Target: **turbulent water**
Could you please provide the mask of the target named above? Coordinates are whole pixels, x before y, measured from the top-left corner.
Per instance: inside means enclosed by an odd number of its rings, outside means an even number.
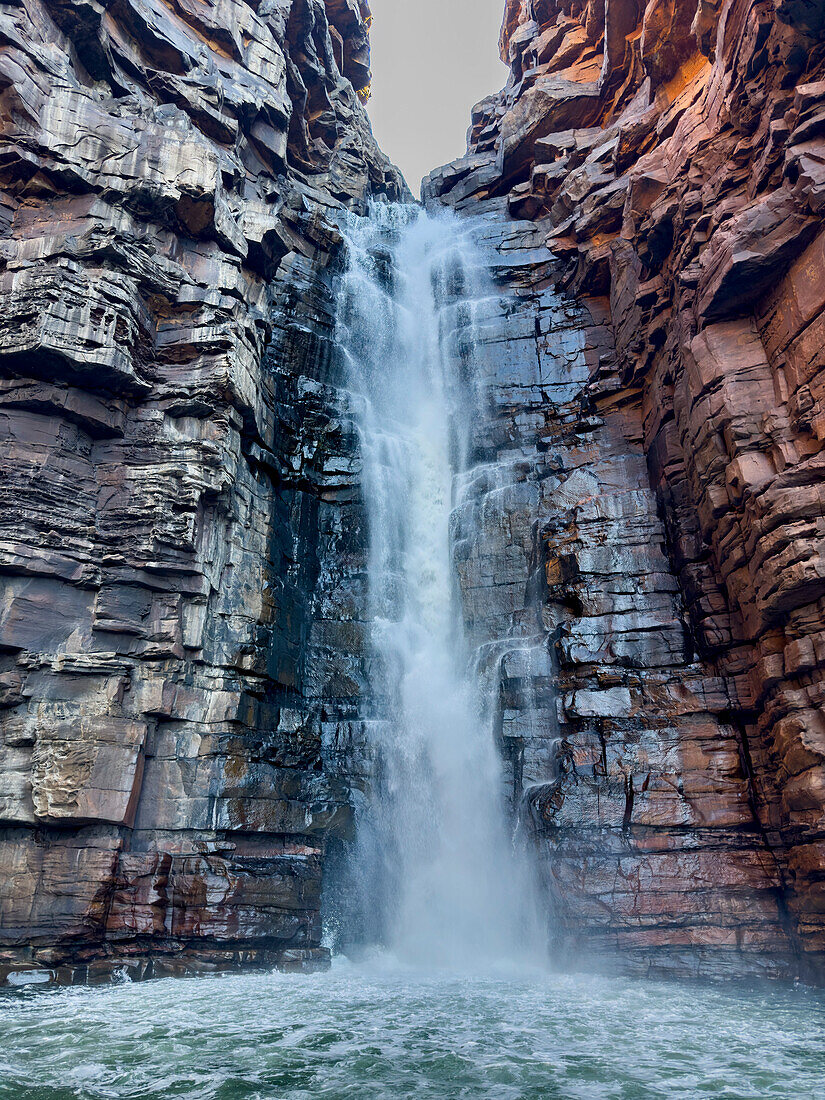
[[[0,1100],[171,1100],[317,1100],[321,1098],[448,1100],[654,1100],[746,1100],[825,1100],[825,1002],[810,993],[772,988],[746,994],[721,988],[574,977],[433,976],[403,969],[340,963],[328,974],[311,976],[253,975],[157,982],[90,989],[20,992],[0,998]]]
[[[456,488],[471,463],[473,426],[484,410],[485,394],[474,359],[476,311],[493,292],[485,258],[458,219],[449,216],[429,217],[417,208],[376,206],[370,218],[352,218],[343,225],[349,262],[341,284],[337,339],[346,357],[349,389],[363,457],[363,487],[369,532],[368,593],[376,659],[367,704],[375,710],[375,747],[380,772],[360,821],[352,890],[359,892],[372,919],[354,922],[351,913],[341,916],[340,925],[366,924],[365,938],[388,945],[402,958],[423,964],[501,959],[525,947],[532,934],[529,879],[504,809],[501,765],[494,742],[490,706],[465,645],[453,561]]]

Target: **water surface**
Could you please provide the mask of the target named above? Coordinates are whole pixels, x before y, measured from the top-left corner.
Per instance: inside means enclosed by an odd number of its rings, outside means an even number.
[[[648,1098],[825,1100],[825,1000],[816,993],[770,986],[755,991],[580,976],[422,974],[395,966],[340,963],[330,973],[310,976],[255,974],[59,990],[27,989],[0,996],[0,1099],[5,1100],[138,1100],[179,1097],[189,1100],[313,1100],[317,1098],[525,1100],[644,1100]]]

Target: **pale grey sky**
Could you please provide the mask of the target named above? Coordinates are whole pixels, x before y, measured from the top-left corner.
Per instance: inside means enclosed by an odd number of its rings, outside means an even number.
[[[421,178],[432,169],[463,154],[471,107],[485,96],[502,88],[508,75],[498,56],[498,37],[504,11],[504,0],[370,0],[374,20],[371,34],[372,44],[373,97],[368,106],[376,136],[384,152],[401,168],[414,194],[418,194]]]

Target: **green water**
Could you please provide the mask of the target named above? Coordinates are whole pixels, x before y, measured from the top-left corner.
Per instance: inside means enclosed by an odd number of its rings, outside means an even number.
[[[809,991],[770,987],[750,990],[575,976],[524,974],[516,977],[421,974],[390,965],[357,966],[341,962],[329,973],[310,977],[258,974],[59,990],[25,989],[0,996],[0,1100],[139,1100],[184,1097],[188,1100],[270,1100],[274,1098],[465,1098],[504,1100],[698,1098],[825,1100],[825,998]]]

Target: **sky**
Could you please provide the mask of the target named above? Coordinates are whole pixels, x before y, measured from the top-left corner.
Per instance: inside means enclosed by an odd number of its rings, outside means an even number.
[[[431,170],[464,154],[472,105],[504,86],[508,73],[498,57],[498,40],[505,0],[369,0],[374,18],[371,34],[372,50],[373,96],[368,106],[376,137],[383,150],[403,172],[414,194],[418,195],[421,178]]]

